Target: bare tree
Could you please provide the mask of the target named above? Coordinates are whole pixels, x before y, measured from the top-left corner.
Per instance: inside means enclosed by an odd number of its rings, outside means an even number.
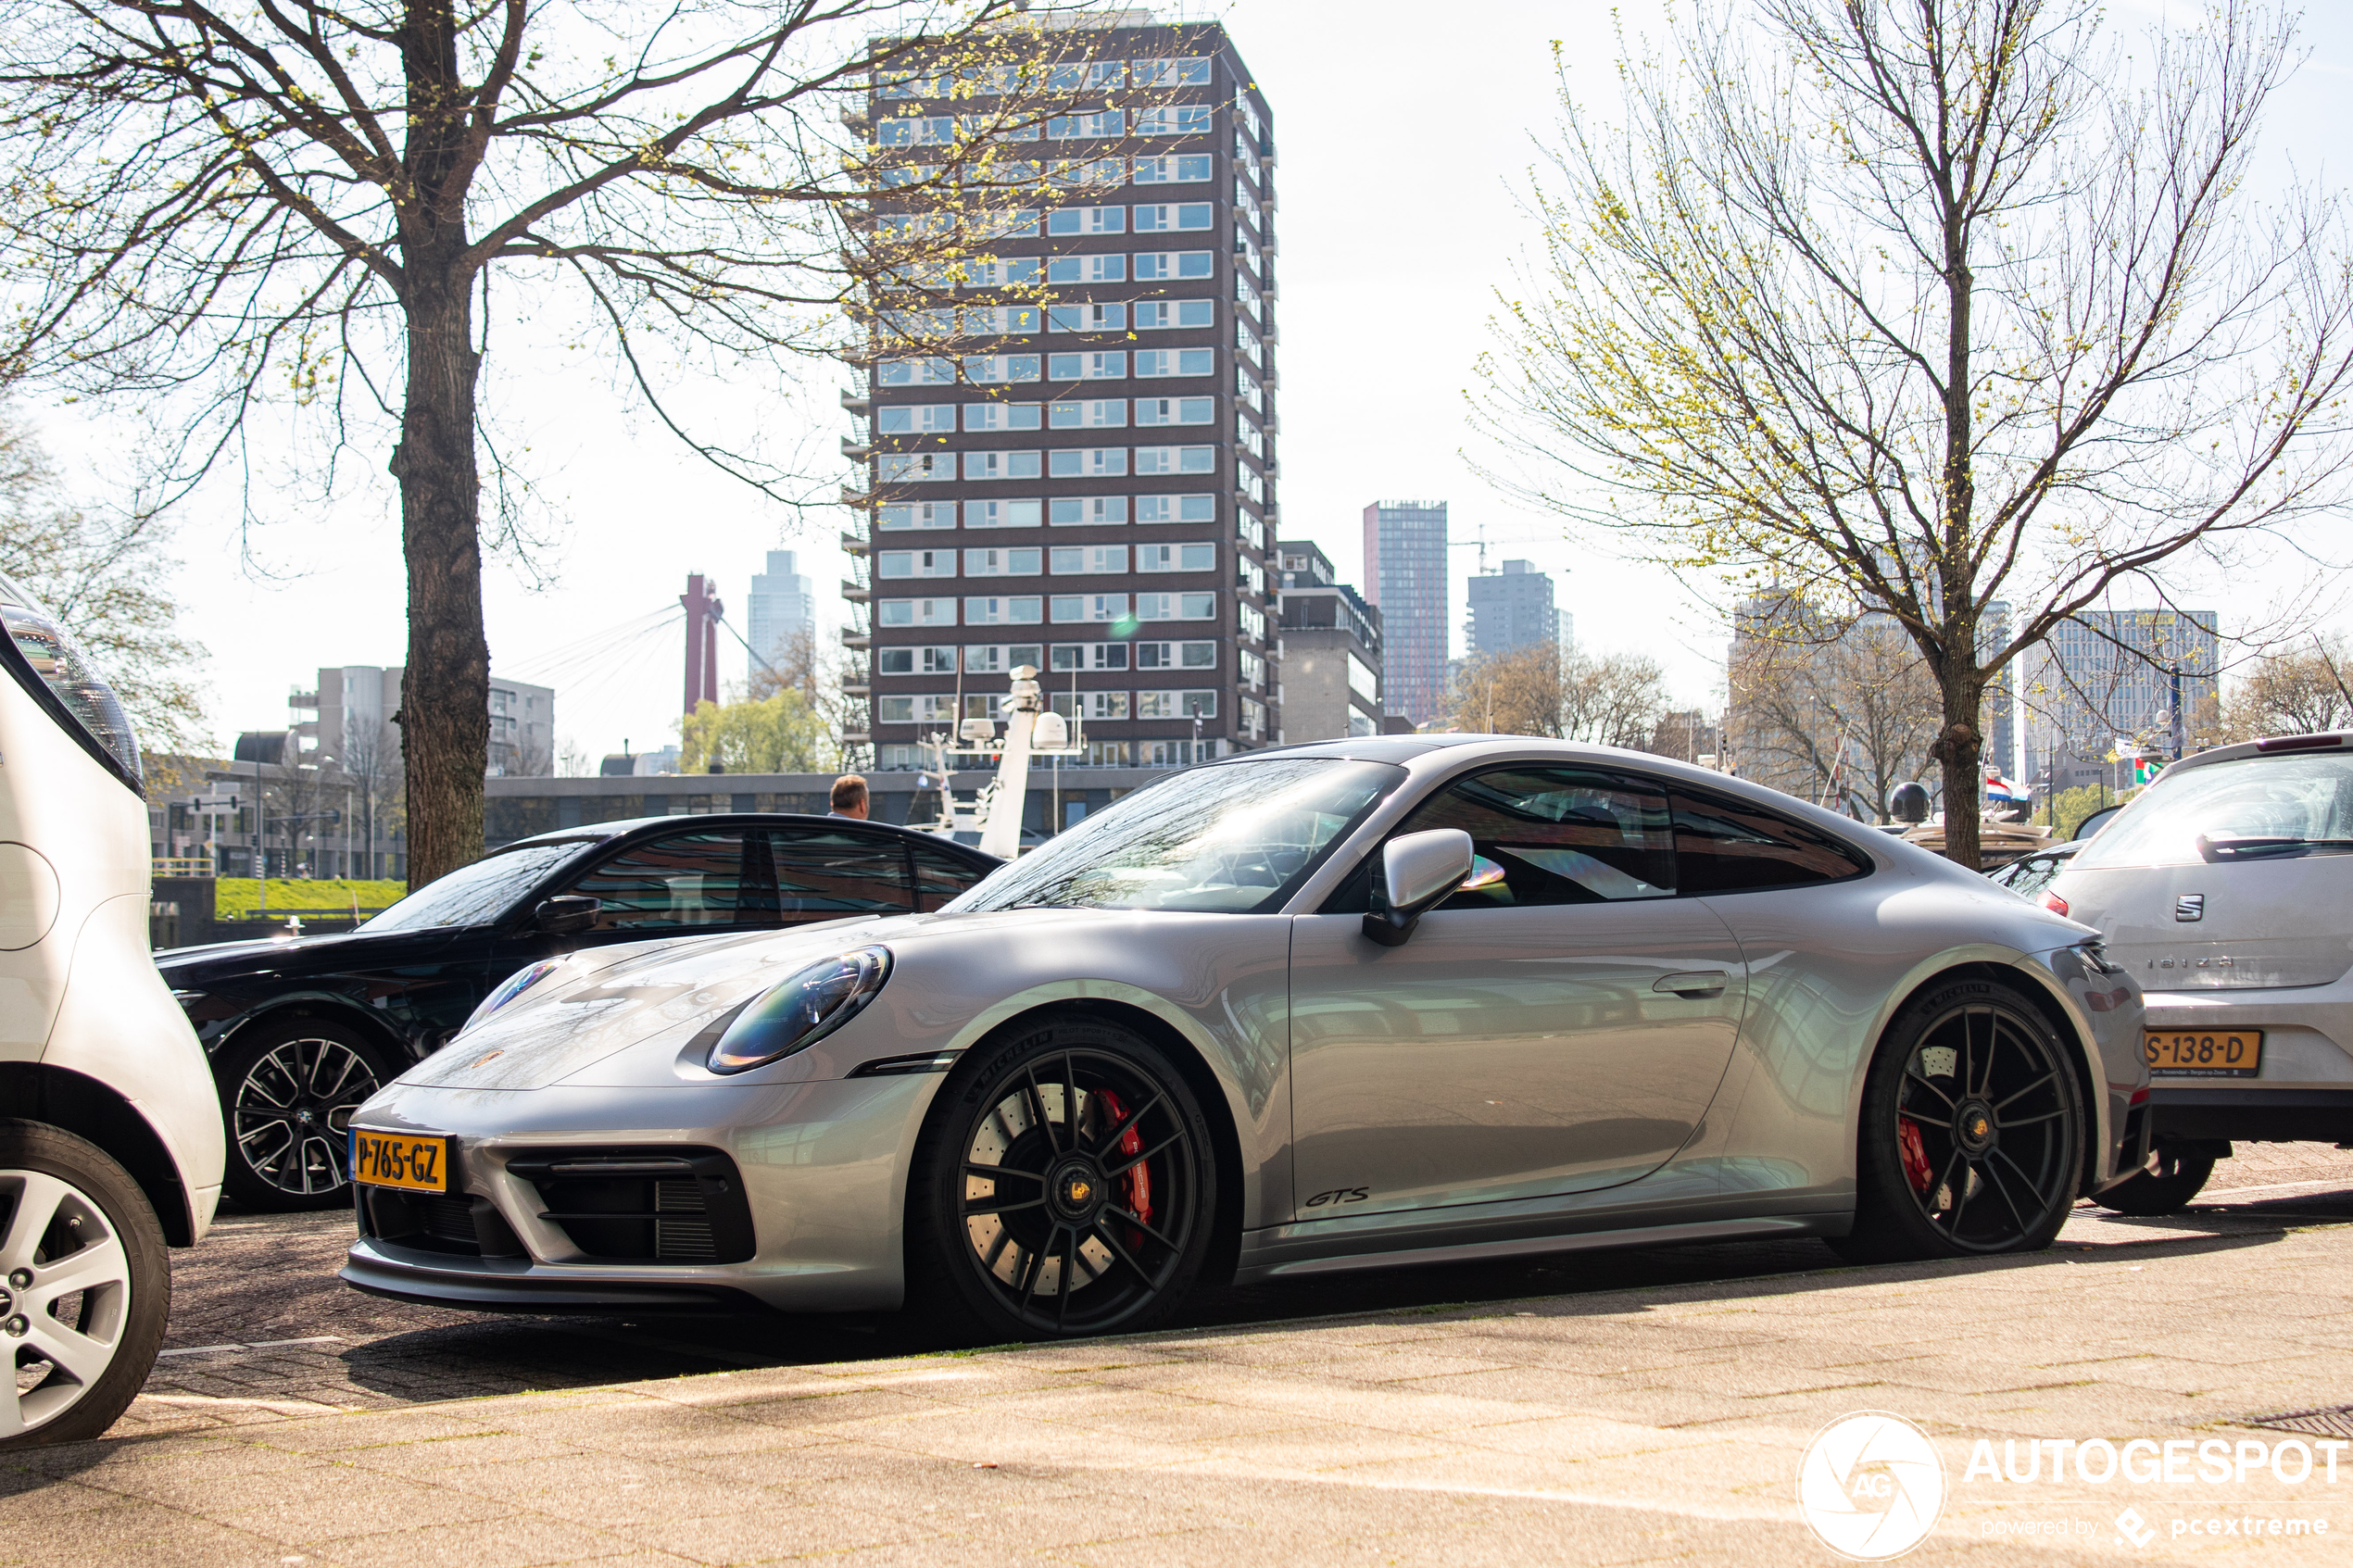
[[[116,516],[92,513],[68,504],[53,464],[17,417],[0,414],[0,571],[21,583],[44,602],[108,677],[132,722],[143,754],[151,754],[149,796],[159,799],[186,784],[191,767],[182,759],[202,746],[203,706],[195,672],[206,651],[175,630],[179,607],[169,582],[177,564],[163,552],[160,522],[153,513]]]
[[[1755,599],[1742,619],[1730,662],[1729,737],[1740,776],[1874,821],[1888,819],[1894,787],[1937,771],[1931,751],[1939,727],[1937,691],[1914,643],[1883,616],[1825,625],[1801,615],[1800,607],[1767,596]]]
[[[1039,31],[1020,0],[793,0],[686,7],[459,6],[453,0],[277,0],[225,11],[191,0],[12,0],[0,7],[0,146],[6,154],[0,244],[19,303],[0,330],[0,370],[140,405],[176,434],[156,459],[163,493],[176,497],[220,464],[248,473],[255,411],[281,404],[308,438],[289,450],[327,491],[354,452],[381,456],[398,484],[409,615],[403,730],[413,881],[426,883],[481,853],[488,661],[480,595],[484,460],[510,532],[528,476],[510,469],[479,405],[497,279],[566,336],[601,345],[648,408],[702,458],[786,502],[810,495],[809,478],[751,439],[692,433],[661,378],[729,378],[735,409],[757,405],[794,359],[896,342],[935,345],[965,323],[871,298],[875,280],[906,279],[953,297],[963,258],[986,255],[1044,170],[1008,157],[1005,140],[1037,133]],[[919,66],[956,113],[868,125],[869,84]],[[916,223],[876,209],[886,161],[892,186],[920,189],[936,216]],[[921,167],[886,148],[937,143]]]
[[[2315,639],[2304,648],[2282,651],[2258,659],[2221,705],[2219,739],[2233,743],[2267,735],[2327,733],[2353,728],[2353,689],[2348,689],[2347,675],[2353,668],[2353,650],[2342,635]]]
[[[1631,748],[1646,748],[1669,707],[1663,673],[1655,661],[1634,655],[1596,656],[1581,649],[1563,650],[1552,644],[1540,644],[1468,662],[1455,680],[1451,696],[1451,719],[1457,729],[1477,733],[1546,735]]]
[[[263,791],[269,819],[268,825],[283,837],[284,845],[283,874],[292,879],[305,865],[300,848],[305,838],[314,838],[324,809],[321,770],[290,761],[274,766],[265,777]],[[268,854],[266,844],[261,847],[266,875]]]
[[[376,877],[380,808],[399,792],[402,776],[397,735],[387,723],[347,715],[343,725],[341,762],[358,802],[365,878]]]
[[[1674,30],[1670,58],[1626,67],[1622,129],[1595,122],[1563,85],[1564,133],[1536,197],[1547,249],[1529,298],[1506,300],[1479,404],[1486,424],[1536,454],[1505,483],[1589,528],[1616,532],[1642,557],[1735,594],[1770,579],[1833,618],[1880,612],[1914,643],[1935,685],[1949,856],[1977,866],[1982,698],[1998,672],[2064,619],[2187,550],[2213,553],[2326,505],[2342,491],[2341,398],[2353,373],[2353,304],[2334,204],[2299,192],[2268,211],[2250,194],[2255,136],[2265,105],[2288,69],[2292,24],[2226,0],[2195,29],[2158,27],[2128,53],[2091,0],[1760,0],[1755,29],[1711,5]],[[1994,600],[2014,607],[2006,640],[1980,635]]]

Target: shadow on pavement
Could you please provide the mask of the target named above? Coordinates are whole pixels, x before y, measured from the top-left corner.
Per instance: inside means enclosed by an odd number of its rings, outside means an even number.
[[[2086,1261],[2081,1248],[2002,1258],[1850,1266],[1817,1240],[1578,1254],[1532,1263],[1374,1272],[1307,1284],[1213,1288],[1198,1291],[1157,1335],[1213,1329],[1287,1329],[1302,1321],[1400,1311],[1477,1315],[1481,1308],[1509,1304],[1554,1316],[1624,1312],[1642,1305],[1622,1298],[1628,1291],[1659,1291],[1678,1302],[1780,1296],[1836,1285],[2072,1266]],[[747,1315],[719,1318],[502,1319],[402,1335],[354,1348],[341,1357],[354,1385],[409,1399],[448,1397],[421,1391],[419,1382],[465,1381],[478,1393],[563,1388],[657,1379],[728,1369],[792,1364],[853,1363],[967,1348],[912,1315],[821,1318]],[[2162,1255],[2198,1254],[2263,1246],[2284,1234],[2278,1225],[2250,1227],[2241,1219],[2225,1233],[2172,1239]]]

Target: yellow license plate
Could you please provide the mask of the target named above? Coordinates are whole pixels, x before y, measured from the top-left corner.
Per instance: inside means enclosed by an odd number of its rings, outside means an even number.
[[[2145,1030],[2144,1054],[2152,1073],[2173,1076],[2206,1077],[2255,1077],[2259,1074],[2263,1036],[2261,1031],[2233,1031],[2221,1032]]]
[[[353,1129],[352,1178],[360,1184],[434,1193],[447,1192],[448,1138],[384,1134]]]

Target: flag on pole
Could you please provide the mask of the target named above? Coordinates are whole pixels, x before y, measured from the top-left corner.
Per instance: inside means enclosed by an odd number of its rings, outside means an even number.
[[[1997,771],[1989,771],[1986,779],[1986,796],[1989,801],[2017,802],[2025,799],[2028,792],[2002,776]]]

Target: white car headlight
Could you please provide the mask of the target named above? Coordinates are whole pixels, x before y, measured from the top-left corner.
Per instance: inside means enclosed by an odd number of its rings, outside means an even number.
[[[733,1074],[770,1063],[805,1048],[847,1022],[877,994],[890,972],[890,955],[886,947],[871,947],[848,951],[813,963],[713,1021],[697,1038],[696,1044],[709,1043],[706,1065],[713,1073]]]

